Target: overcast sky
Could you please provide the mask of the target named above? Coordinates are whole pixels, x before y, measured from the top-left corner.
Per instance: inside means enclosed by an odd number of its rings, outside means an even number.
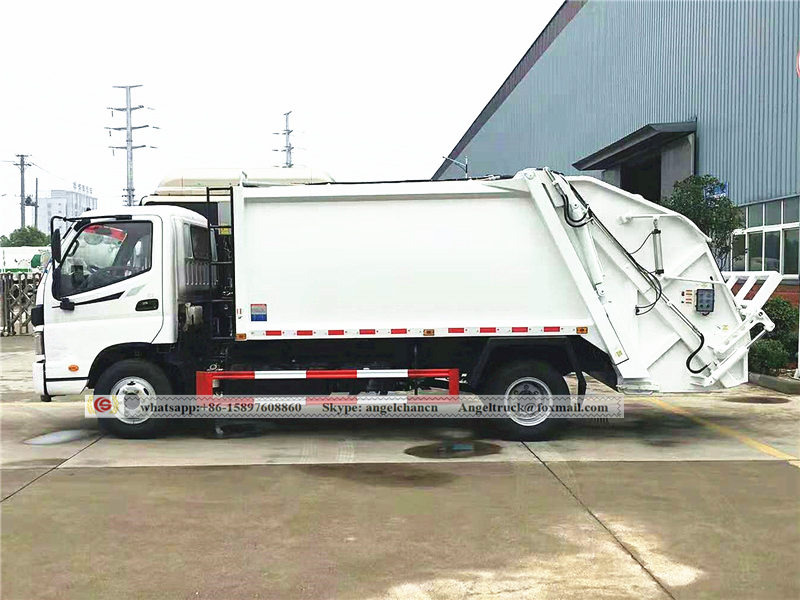
[[[39,177],[40,195],[76,182],[91,186],[105,208],[121,202],[125,180],[125,151],[112,155],[109,145],[124,145],[124,132],[110,137],[104,127],[125,125],[122,112],[112,117],[107,106],[124,106],[124,91],[111,88],[120,84],[144,84],[134,91],[133,102],[155,108],[134,112],[135,124],[151,123],[162,129],[137,131],[134,141],[159,147],[135,151],[134,172],[137,198],[153,190],[164,174],[186,167],[254,167],[279,165],[281,138],[271,133],[283,129],[283,113],[291,109],[295,162],[328,171],[337,181],[429,178],[561,4],[561,0],[425,2],[237,2],[88,2],[84,1],[4,2],[0,32],[3,61],[0,100],[0,161],[14,161],[17,153],[29,153],[36,166],[27,172],[25,193],[33,194],[35,177]],[[0,162],[0,234],[19,227],[19,170],[10,162]]]

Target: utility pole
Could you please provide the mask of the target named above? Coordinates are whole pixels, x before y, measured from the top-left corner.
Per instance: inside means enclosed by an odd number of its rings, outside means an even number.
[[[20,171],[20,216],[21,228],[25,228],[25,210],[26,206],[25,185],[25,167],[30,166],[30,162],[26,164],[26,159],[31,155],[18,154],[19,162],[14,164],[19,167]]]
[[[112,112],[112,117],[114,111],[125,112],[126,118],[126,127],[105,127],[109,130],[120,131],[126,131],[126,146],[108,146],[113,150],[117,149],[126,150],[127,162],[127,186],[125,189],[126,204],[130,206],[134,204],[133,161],[133,150],[146,147],[143,145],[133,146],[133,130],[145,128],[150,125],[146,125],[132,126],[132,111],[144,108],[143,105],[131,106],[131,89],[141,87],[141,85],[129,85],[127,86],[112,86],[115,88],[125,90],[126,100],[126,105],[122,108],[108,107]]]
[[[38,193],[38,176],[35,180],[35,193],[34,216],[34,226],[38,229],[38,210],[39,206]]]
[[[289,168],[293,167],[292,154],[292,150],[295,148],[291,145],[290,136],[292,131],[289,127],[289,116],[292,111],[288,111],[287,113],[284,113],[285,119],[285,129],[280,132],[274,132],[275,135],[285,135],[285,143],[283,149],[275,149],[276,152],[285,152],[285,161],[284,168]]]

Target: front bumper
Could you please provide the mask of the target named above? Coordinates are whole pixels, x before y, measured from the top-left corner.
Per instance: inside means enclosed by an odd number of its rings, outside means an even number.
[[[33,384],[35,393],[40,396],[44,396],[47,395],[44,388],[44,359],[34,362],[32,366],[33,380]]]
[[[40,396],[45,397],[72,395],[78,395],[85,390],[88,379],[83,377],[79,377],[51,378],[47,380],[45,386],[45,371],[46,359],[41,359],[33,363],[32,369],[33,373],[33,381],[35,393]]]

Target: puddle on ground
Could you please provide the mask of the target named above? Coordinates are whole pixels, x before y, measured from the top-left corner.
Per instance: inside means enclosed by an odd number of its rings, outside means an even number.
[[[669,439],[653,439],[649,440],[644,440],[649,444],[653,446],[660,447],[670,447],[677,446],[686,442],[681,440]]]
[[[450,440],[426,445],[412,447],[405,450],[404,453],[422,458],[444,459],[455,458],[464,458],[497,454],[502,451],[501,446],[492,443],[468,440]]]
[[[727,402],[739,403],[762,404],[779,404],[788,403],[790,399],[783,397],[757,396],[744,396],[746,397],[726,398],[723,400]]]
[[[389,487],[408,487],[413,488],[441,486],[457,479],[455,474],[439,470],[434,470],[418,464],[388,463],[384,464],[366,463],[357,464],[321,464],[297,466],[298,469],[310,475],[320,477],[344,479],[356,483]]]
[[[99,434],[96,430],[78,429],[76,430],[68,430],[56,431],[25,440],[24,444],[35,445],[55,445],[94,437]]]

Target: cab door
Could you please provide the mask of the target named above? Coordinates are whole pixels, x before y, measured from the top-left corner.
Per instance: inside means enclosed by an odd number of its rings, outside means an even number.
[[[93,360],[107,347],[134,342],[151,343],[163,325],[163,284],[161,275],[163,223],[158,216],[131,217],[127,220],[100,219],[84,225],[66,247],[61,264],[53,272],[53,281],[45,292],[44,311],[45,377],[50,389],[57,390],[59,381],[69,382],[68,389],[80,391],[79,382],[86,383]]]

